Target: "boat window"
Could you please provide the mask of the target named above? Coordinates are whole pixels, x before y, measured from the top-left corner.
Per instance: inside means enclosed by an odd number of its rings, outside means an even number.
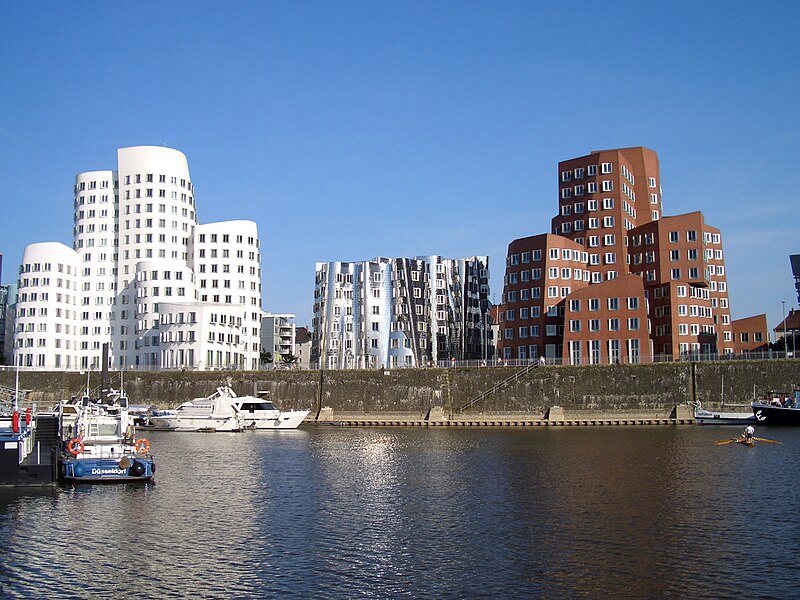
[[[252,412],[256,411],[275,410],[274,405],[270,402],[246,402],[241,405],[241,411],[247,411]]]
[[[117,423],[110,423],[108,424],[99,424],[98,434],[101,436],[118,436],[117,427]]]

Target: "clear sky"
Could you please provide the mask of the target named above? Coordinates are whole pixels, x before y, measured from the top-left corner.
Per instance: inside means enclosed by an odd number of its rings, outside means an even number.
[[[788,254],[800,252],[797,187],[800,101],[800,3],[796,2],[345,2],[5,2],[0,10],[0,180],[2,199],[3,282],[13,282],[25,244],[43,241],[71,242],[73,183],[77,172],[116,168],[116,147],[165,144],[187,154],[201,222],[245,218],[257,221],[261,238],[265,310],[297,313],[299,325],[311,325],[315,262],[433,254],[455,257],[489,254],[494,297],[500,299],[506,247],[512,239],[547,232],[557,208],[557,162],[598,149],[644,145],[659,152],[666,215],[702,210],[708,223],[722,229],[733,318],[767,312],[771,328],[781,319],[781,299],[796,307]]]

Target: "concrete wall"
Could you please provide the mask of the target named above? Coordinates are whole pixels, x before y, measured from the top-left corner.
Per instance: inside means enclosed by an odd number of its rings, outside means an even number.
[[[674,406],[695,398],[708,408],[719,407],[723,384],[725,404],[748,404],[752,399],[754,385],[759,396],[770,390],[790,390],[800,383],[800,360],[708,362],[536,368],[519,380],[470,408],[465,414],[473,416],[512,414],[540,416],[552,405],[563,406],[567,415],[668,415]],[[208,395],[227,377],[238,394],[247,394],[257,390],[269,390],[273,401],[281,408],[304,408],[333,407],[335,417],[356,417],[366,415],[423,417],[433,405],[458,415],[458,408],[514,373],[514,368],[459,368],[455,369],[410,369],[362,371],[337,371],[203,372],[129,372],[125,374],[125,388],[132,403],[172,407],[195,397]],[[80,394],[87,379],[78,373],[24,372],[20,374],[20,387],[34,390],[32,397],[41,406],[49,406],[61,399]],[[14,372],[0,372],[0,384],[14,387]],[[92,374],[92,387],[99,385],[99,375]],[[113,386],[118,388],[119,374],[113,373]]]

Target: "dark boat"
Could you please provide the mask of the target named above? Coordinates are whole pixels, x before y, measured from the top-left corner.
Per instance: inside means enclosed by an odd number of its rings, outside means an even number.
[[[800,425],[800,389],[793,393],[775,392],[770,394],[771,401],[752,402],[753,413],[759,424],[768,425],[784,425],[795,426]]]

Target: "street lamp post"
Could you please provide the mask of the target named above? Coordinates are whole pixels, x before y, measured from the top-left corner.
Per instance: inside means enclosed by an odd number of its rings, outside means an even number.
[[[788,350],[787,327],[786,318],[785,305],[785,301],[782,300],[783,323],[784,327],[784,339],[785,357],[788,358]]]

